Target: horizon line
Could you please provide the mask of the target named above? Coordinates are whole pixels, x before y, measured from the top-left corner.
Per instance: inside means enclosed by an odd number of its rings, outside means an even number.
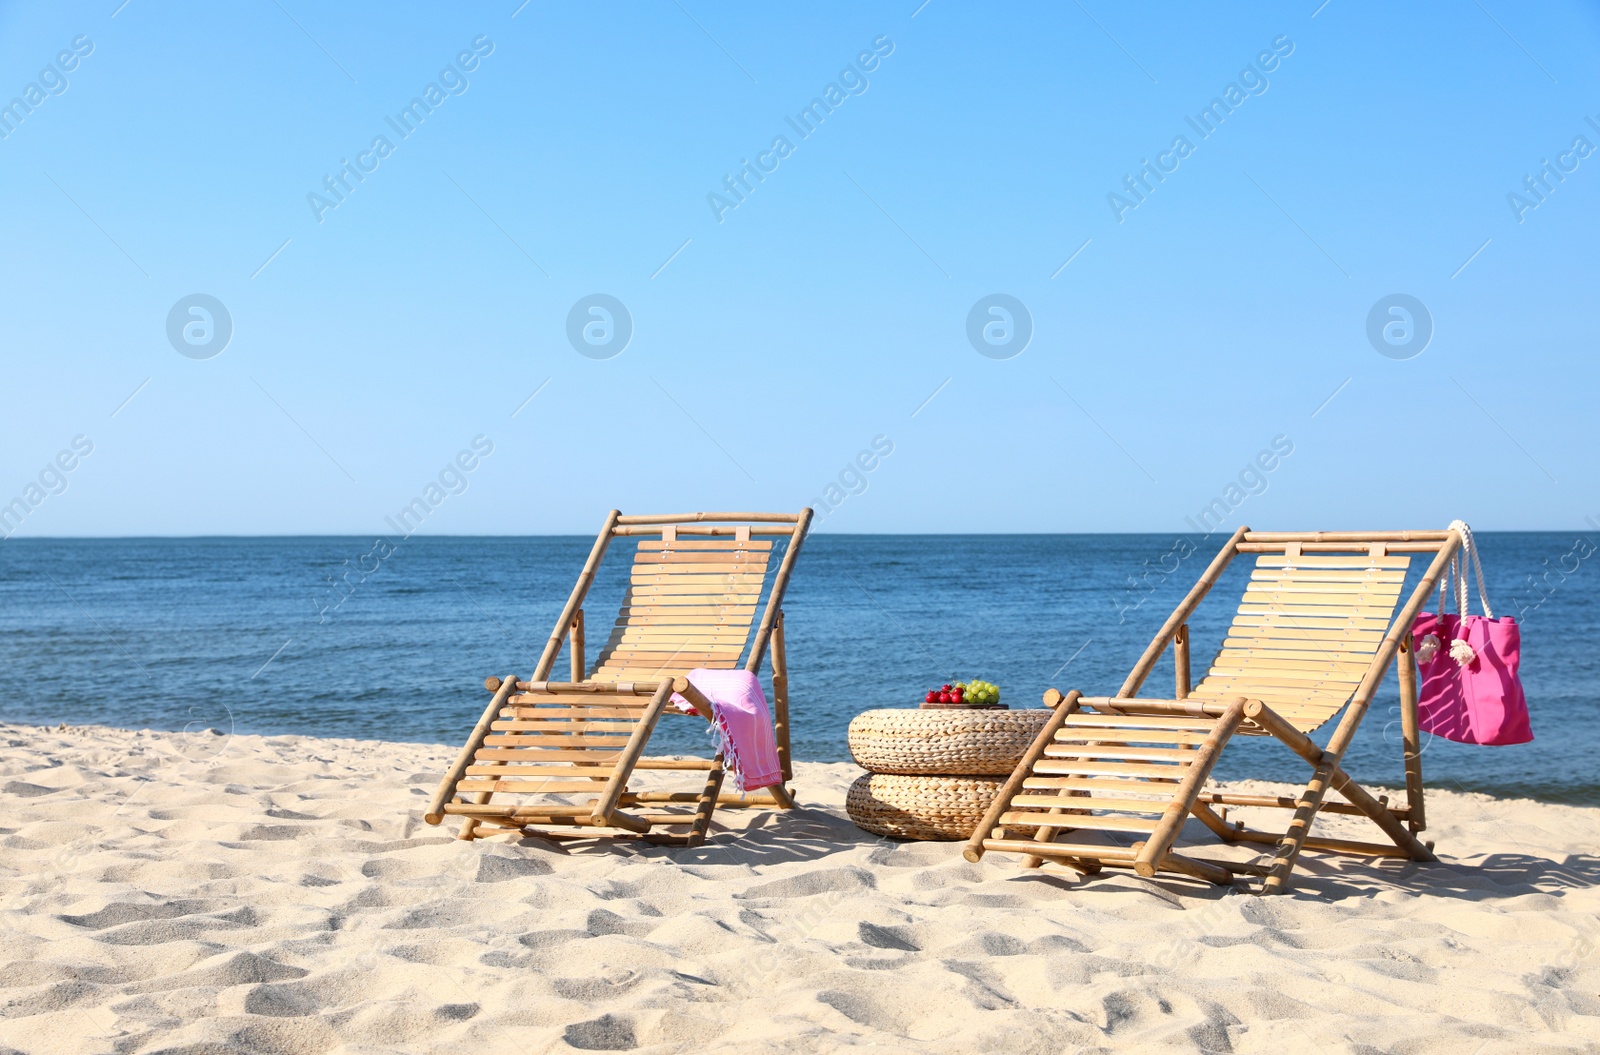
[[[1116,536],[1164,536],[1210,538],[1224,533],[1220,528],[1212,532],[1141,530],[1099,531],[970,531],[948,532],[908,531],[833,531],[813,529],[807,533],[808,537],[819,535],[843,537],[1083,537]],[[260,540],[331,539],[367,538],[370,533],[345,533],[230,534],[64,535],[0,536],[0,544],[8,542],[147,541]],[[517,534],[478,533],[468,534],[418,532],[400,537],[402,542],[412,539],[512,539],[569,538],[592,539],[595,533],[561,532]],[[1522,534],[1556,534],[1575,530],[1583,533],[1588,528],[1520,528],[1474,529],[1475,535]],[[1359,528],[1321,528],[1312,530],[1329,531],[1364,530]],[[1278,531],[1295,531],[1299,528],[1264,528],[1251,530]],[[1441,530],[1418,528],[1414,531]]]

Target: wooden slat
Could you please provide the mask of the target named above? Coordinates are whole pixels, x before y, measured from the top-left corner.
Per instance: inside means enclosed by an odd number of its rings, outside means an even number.
[[[538,791],[541,782],[524,780],[510,781],[500,781],[481,780],[477,781],[462,781],[459,787],[462,792],[484,791],[503,792],[519,792]],[[541,815],[560,817],[589,817],[591,809],[589,805],[578,806],[552,803],[548,805],[542,804],[530,808],[537,809]]]
[[[490,735],[483,740],[486,747],[543,748],[614,748],[626,743],[629,732],[619,734],[603,735],[545,735],[520,733],[505,735]]]
[[[576,737],[625,737],[631,732],[632,723],[598,725],[563,722],[534,724],[505,722],[496,723],[491,734],[519,745],[529,741],[544,738],[556,738],[569,743]],[[528,746],[551,746],[531,743]]]
[[[749,618],[752,622],[756,609],[755,604],[722,604],[704,605],[695,603],[691,600],[676,602],[670,600],[662,603],[624,605],[621,610],[619,621],[630,621],[637,616],[657,616],[668,617],[691,616],[719,616],[734,620]]]
[[[622,605],[629,608],[643,604],[683,606],[752,606],[758,604],[763,587],[762,583],[688,583],[670,580],[662,583],[630,584]]]
[[[568,763],[559,763],[547,765],[514,765],[503,763],[498,763],[491,766],[469,766],[469,771],[473,769],[481,769],[486,773],[491,771],[513,773],[520,778],[531,779],[546,779],[575,780],[582,778],[602,781],[608,778],[614,767],[607,765],[584,767]]]
[[[1307,589],[1247,589],[1242,601],[1249,604],[1284,605],[1306,605],[1323,606],[1350,610],[1373,608],[1391,613],[1398,598],[1398,591],[1383,592],[1370,590],[1343,594]]]
[[[675,662],[682,657],[731,658],[743,652],[746,642],[741,638],[730,641],[661,638],[647,639],[629,638],[609,645],[601,651],[600,662],[611,662],[632,657],[651,660],[669,660]]]
[[[729,628],[662,626],[624,627],[613,634],[613,640],[622,641],[657,642],[707,642],[713,644],[733,644],[742,646],[748,637],[748,628]]]
[[[596,721],[632,721],[638,717],[642,708],[609,702],[586,705],[561,702],[546,704],[531,702],[510,704],[502,708],[501,719],[554,720],[568,714],[584,716]],[[536,694],[528,694],[525,698],[531,701],[536,698]],[[608,696],[609,701],[617,698]]]
[[[595,672],[595,676],[599,676],[603,673],[605,677],[621,680],[644,680],[664,675],[683,675],[697,667],[712,669],[732,669],[738,665],[736,661],[710,661],[694,663],[678,663],[657,667],[646,668],[626,666],[618,667],[603,667]]]
[[[1130,867],[1137,852],[1130,847],[1104,845],[1053,842],[1045,843],[1019,839],[997,839],[985,838],[982,845],[986,851],[1010,852],[1049,858],[1062,857],[1101,861],[1107,863]]]
[[[601,662],[610,664],[623,660],[637,659],[648,662],[655,662],[682,659],[712,659],[736,656],[743,651],[743,642],[726,645],[712,644],[681,644],[663,640],[659,642],[626,642],[604,649],[601,655]]]
[[[1018,825],[1140,833],[1151,832],[1159,822],[1157,818],[1145,819],[1131,816],[1107,817],[1083,815],[1037,813],[1021,811],[1009,811],[1001,815],[1001,826]]]
[[[699,569],[725,570],[730,567],[766,567],[769,563],[770,553],[764,552],[741,551],[641,552],[636,557],[632,568]]]
[[[524,777],[517,779],[522,783],[539,785],[529,790],[538,793],[557,795],[595,795],[604,785],[598,782],[591,783],[568,780],[531,780]],[[503,783],[503,780],[492,776],[473,775],[469,773],[467,781],[484,784]],[[475,789],[463,787],[464,793]],[[495,790],[491,788],[479,788],[478,790]]]
[[[671,639],[630,639],[612,644],[603,649],[597,663],[614,665],[633,655],[637,655],[651,662],[672,658],[675,663],[677,658],[701,656],[719,659],[742,653],[746,645],[744,640],[725,642],[709,642],[675,641]]]
[[[1298,640],[1227,638],[1218,661],[1225,656],[1238,656],[1251,659],[1270,660],[1293,660],[1317,662],[1370,664],[1376,649],[1351,648],[1339,642],[1302,642]]]
[[[608,668],[617,665],[632,669],[650,671],[648,678],[652,680],[664,676],[671,676],[670,671],[677,668],[690,669],[699,666],[713,666],[719,663],[730,663],[736,661],[741,651],[740,647],[734,646],[711,651],[692,651],[687,648],[642,649],[632,648],[603,653],[600,662]]]
[[[602,733],[632,730],[632,720],[620,716],[614,720],[602,720],[584,715],[581,719],[541,718],[506,719],[492,723],[491,728],[497,732],[537,732],[560,733],[579,732]]]
[[[737,604],[748,605],[757,603],[761,591],[760,584],[734,585],[726,589],[720,583],[702,584],[676,583],[671,581],[657,584],[630,585],[628,597],[630,605],[643,600],[654,600],[660,603],[698,604]]]
[[[1080,713],[1072,715],[1062,728],[1108,728],[1184,730],[1209,729],[1212,719],[1183,716],[1132,716]]]
[[[1292,559],[1280,554],[1262,554],[1257,560],[1257,567],[1268,568],[1345,569],[1354,568],[1407,569],[1411,558],[1403,556],[1391,557],[1303,555]]]
[[[1287,687],[1298,687],[1303,685],[1350,686],[1360,683],[1365,671],[1331,670],[1296,667],[1247,665],[1242,668],[1226,667],[1212,667],[1204,678],[1214,684],[1222,684],[1234,681],[1245,682],[1256,682]]]
[[[636,657],[648,661],[675,661],[683,657],[726,658],[736,656],[742,652],[745,644],[743,640],[724,642],[700,640],[676,640],[664,639],[631,639],[618,642],[605,648],[601,654],[601,662],[614,662]]]
[[[1170,799],[1170,794],[1164,799],[1132,799],[1093,795],[1072,795],[1030,794],[1026,791],[1014,797],[1012,805],[1018,808],[1044,808],[1113,811],[1161,815]],[[1027,781],[1023,785],[1027,790]]]
[[[630,582],[636,590],[644,586],[685,585],[699,587],[705,590],[734,586],[756,588],[764,582],[764,575],[759,572],[735,572],[699,574],[676,573],[666,574],[635,569],[630,572]]]
[[[1183,761],[1193,756],[1194,750],[1178,748],[1139,747],[1123,743],[1100,743],[1064,742],[1059,732],[1055,741],[1045,749],[1044,758],[1110,758],[1134,761]]]
[[[1250,581],[1267,583],[1282,582],[1329,584],[1351,584],[1364,586],[1376,583],[1402,585],[1406,577],[1406,572],[1370,569],[1350,570],[1257,568],[1251,572]]]
[[[1197,745],[1204,741],[1206,734],[1196,731],[1179,731],[1152,729],[1123,729],[1110,727],[1085,729],[1068,726],[1059,731],[1056,737],[1058,741],[1064,739],[1078,741],[1102,741],[1111,743]]]
[[[1282,686],[1295,686],[1297,691],[1306,684],[1325,683],[1331,691],[1347,692],[1361,680],[1362,675],[1345,671],[1323,671],[1275,668],[1247,668],[1242,671],[1231,668],[1217,669],[1213,668],[1202,681],[1215,687],[1239,681],[1244,682],[1251,681]]]
[[[1400,594],[1403,586],[1405,572],[1381,573],[1368,571],[1352,572],[1308,572],[1281,570],[1275,571],[1269,570],[1252,576],[1246,583],[1246,591],[1281,590],[1296,592],[1316,592],[1342,595],[1367,592]]]
[[[549,708],[523,706],[504,711],[498,722],[517,723],[509,728],[521,728],[520,723],[553,723],[552,727],[577,728],[590,722],[607,723],[629,723],[618,727],[631,727],[631,722],[639,716],[636,709],[611,708],[600,710],[589,709]]]
[[[555,762],[590,762],[602,765],[619,757],[620,749],[608,749],[602,748],[565,750],[554,748],[533,748],[526,751],[512,748],[485,748],[475,753],[474,760],[515,760],[535,764]]]
[[[1086,776],[1066,777],[1058,776],[1030,776],[1024,779],[1024,788],[1034,790],[1057,789],[1061,791],[1076,790],[1113,792],[1115,797],[1149,794],[1153,797],[1150,801],[1163,808],[1170,799],[1173,789],[1177,787],[1181,773],[1176,773],[1171,781],[1144,779],[1133,779],[1119,780]],[[1084,801],[1090,801],[1089,797],[1080,797]]]
[[[643,709],[650,702],[648,697],[627,697],[608,695],[573,693],[519,692],[508,697],[508,706],[534,706],[532,705],[635,710]]]
[[[634,672],[626,677],[619,677],[615,680],[654,681],[662,677],[675,677],[674,670],[687,670],[697,666],[723,668],[736,661],[739,649],[731,647],[718,650],[715,654],[677,650],[658,651],[629,649],[627,654],[603,654],[598,661],[601,669],[612,670],[625,669]],[[593,676],[600,676],[598,669]]]
[[[631,574],[688,575],[763,574],[771,567],[766,554],[750,555],[746,554],[699,555],[671,555],[663,559],[639,560],[629,567]]]
[[[1229,631],[1225,642],[1231,647],[1252,647],[1334,651],[1353,650],[1368,654],[1375,653],[1382,640],[1382,632],[1362,630],[1334,630],[1280,627],[1276,626],[1259,627],[1234,625]]]
[[[524,706],[516,708],[518,714],[500,719],[495,723],[496,727],[504,724],[507,729],[524,729],[533,730],[545,728],[552,730],[575,731],[591,727],[598,730],[630,729],[639,716],[631,710],[608,710],[597,711],[586,708],[545,708]]]
[[[1274,696],[1315,699],[1347,699],[1359,682],[1355,680],[1308,681],[1298,682],[1285,679],[1244,676],[1207,676],[1192,693],[1209,699],[1230,696],[1245,696],[1253,699]]]
[[[668,543],[660,539],[641,539],[637,545],[639,551],[725,551],[738,550],[761,551],[772,550],[773,540],[753,539],[743,542],[730,538],[686,539],[680,538],[672,543]]]
[[[1090,774],[1159,777],[1170,778],[1181,775],[1187,766],[1183,764],[1164,765],[1083,761],[1075,761],[1068,759],[1051,758],[1040,760],[1035,766],[1034,772],[1042,774]]]
[[[1277,654],[1269,650],[1242,650],[1224,649],[1213,663],[1211,669],[1213,673],[1223,669],[1235,669],[1252,671],[1277,670],[1308,672],[1320,672],[1332,675],[1354,674],[1359,678],[1370,666],[1370,657],[1361,657],[1351,660],[1338,660],[1326,658],[1298,658],[1294,656]]]
[[[1242,622],[1245,616],[1296,616],[1345,621],[1364,620],[1374,620],[1386,627],[1393,615],[1392,606],[1362,605],[1340,606],[1324,606],[1311,604],[1283,603],[1264,604],[1244,602],[1239,605],[1235,619]]]
[[[764,576],[769,566],[764,556],[756,560],[734,559],[733,554],[728,557],[695,562],[681,561],[640,561],[631,566],[630,575],[637,577],[642,575],[674,577],[679,576],[704,576],[749,575]]]
[[[753,619],[716,616],[680,617],[663,615],[620,620],[612,627],[612,636],[629,633],[636,635],[654,636],[679,635],[707,635],[712,636],[732,634],[747,638]]]
[[[1353,688],[1353,683],[1347,679],[1309,678],[1303,680],[1287,675],[1258,674],[1239,676],[1208,676],[1200,683],[1206,687],[1205,695],[1210,696],[1232,691],[1237,695],[1252,696],[1259,693],[1309,694],[1340,694],[1349,695]]]
[[[1294,613],[1273,612],[1269,613],[1240,613],[1230,628],[1231,635],[1258,628],[1271,631],[1271,637],[1294,638],[1299,631],[1318,632],[1334,632],[1343,631],[1377,633],[1380,637],[1389,624],[1387,620],[1370,617],[1351,618],[1331,617],[1317,617]]]
[[[753,610],[745,616],[718,613],[708,614],[628,614],[614,622],[614,628],[645,627],[693,627],[747,629],[753,621]]]

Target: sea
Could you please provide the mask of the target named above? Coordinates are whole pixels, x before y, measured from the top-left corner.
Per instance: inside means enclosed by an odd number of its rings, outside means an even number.
[[[91,724],[184,731],[198,737],[288,734],[459,745],[487,703],[486,675],[529,677],[594,540],[587,537],[411,537],[397,543],[361,537],[46,539],[11,538],[0,543],[0,721],[39,726]],[[1038,707],[1047,688],[1114,693],[1149,641],[1218,549],[1222,539],[1163,535],[817,535],[804,542],[784,604],[795,758],[823,762],[849,761],[845,732],[852,716],[868,708],[915,707],[929,688],[974,677],[997,683],[1009,707]],[[1520,746],[1484,747],[1427,739],[1422,770],[1428,786],[1575,804],[1600,805],[1600,588],[1600,554],[1586,533],[1481,533],[1477,535],[1494,613],[1518,617],[1522,633],[1522,672],[1536,739]],[[1345,768],[1362,784],[1403,786],[1396,681],[1391,670],[1346,759]],[[1219,646],[1251,564],[1242,556],[1190,621],[1196,681]],[[1216,776],[1304,782],[1310,767],[1273,740],[1249,737],[1226,750]],[[632,541],[616,541],[585,604],[591,658],[609,630],[625,586]],[[662,751],[704,749],[703,723],[664,721],[652,746]],[[1173,692],[1170,651],[1146,683],[1147,696]],[[1428,558],[1416,555],[1410,575],[1415,581]]]

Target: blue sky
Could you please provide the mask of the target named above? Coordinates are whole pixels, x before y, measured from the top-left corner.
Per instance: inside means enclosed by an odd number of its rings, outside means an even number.
[[[22,98],[0,147],[0,503],[24,499],[14,535],[376,534],[481,436],[472,471],[451,472],[422,530],[441,534],[590,532],[606,510],[787,509],[833,500],[818,526],[827,531],[1177,531],[1218,497],[1234,523],[1266,528],[1439,527],[1459,516],[1481,529],[1573,528],[1600,514],[1593,421],[1600,168],[1574,141],[1600,146],[1600,10],[1576,3],[1322,4],[1138,11],[1099,1],[977,8],[941,1],[780,9],[703,3],[322,8],[297,0],[219,5],[100,2],[0,7],[0,100]],[[168,315],[193,293],[220,301],[233,329],[221,354],[194,359],[169,338]],[[591,293],[616,298],[633,328],[620,355],[579,354],[567,317]],[[968,314],[994,293],[1020,301],[1032,333],[1020,355],[969,340]],[[1367,317],[1390,294],[1416,298],[1432,323],[1426,348],[1373,346]],[[1528,208],[1510,199],[1546,161],[1572,167]],[[376,166],[332,208],[324,178],[362,157]],[[776,167],[732,209],[725,179],[762,158]],[[408,136],[388,122],[432,85],[436,104]],[[1177,166],[1134,203],[1125,183],[1147,161]],[[789,122],[817,97],[838,103],[806,137]],[[1185,120],[1232,98],[1207,137]],[[1293,451],[1248,471],[1275,440]]]

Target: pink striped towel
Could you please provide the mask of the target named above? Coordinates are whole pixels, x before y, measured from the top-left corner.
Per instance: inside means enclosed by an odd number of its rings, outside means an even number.
[[[712,703],[714,720],[710,731],[734,777],[735,787],[741,793],[780,784],[783,780],[772,719],[759,681],[755,675],[745,670],[697,668],[689,672],[688,678]],[[686,713],[694,713],[693,705],[675,692],[671,701]]]

